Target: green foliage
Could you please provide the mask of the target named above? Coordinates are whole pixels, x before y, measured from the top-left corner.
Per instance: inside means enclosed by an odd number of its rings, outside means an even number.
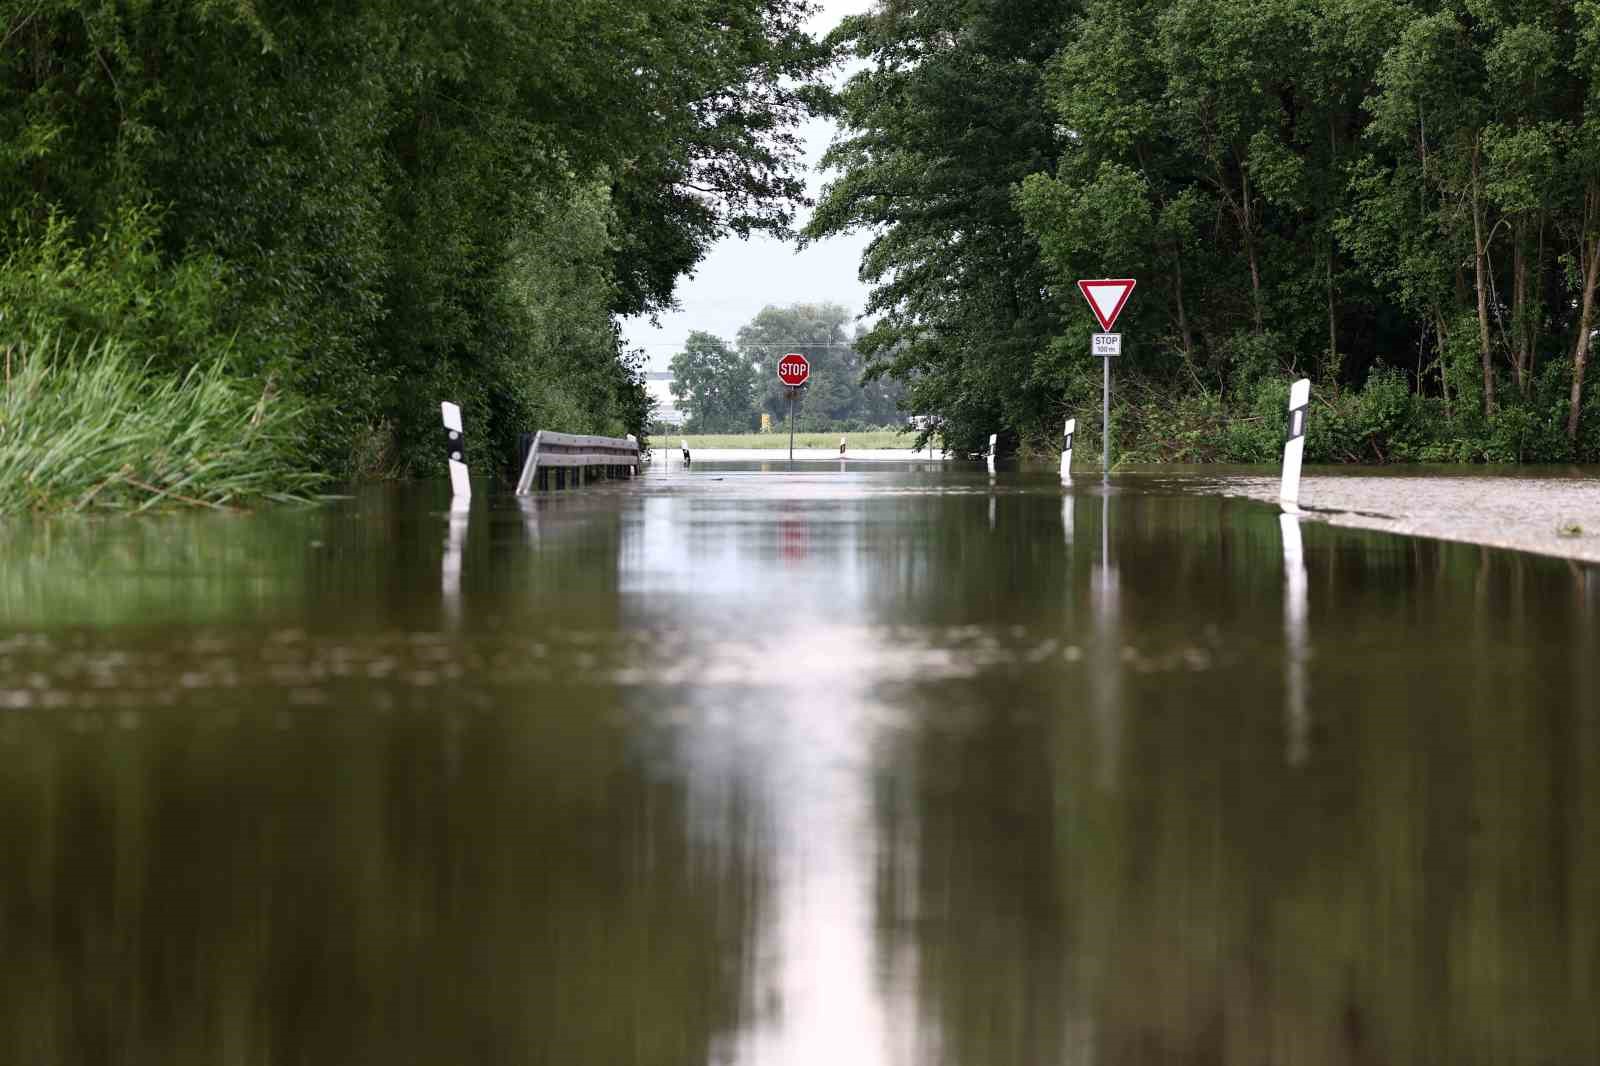
[[[722,339],[708,333],[696,331],[689,334],[684,351],[673,356],[671,363],[673,378],[671,390],[688,414],[685,430],[691,433],[736,433],[753,429],[759,424],[755,401],[755,373],[750,363]]]
[[[306,495],[321,482],[320,476],[303,472],[304,459],[298,448],[304,406],[267,385],[258,391],[247,390],[233,374],[226,353],[199,362],[181,375],[156,375],[110,340],[72,349],[47,339],[25,353],[8,350],[0,406],[0,512],[211,506]]]
[[[1013,203],[1013,188],[1028,175],[1052,166],[1064,134],[1045,107],[1043,71],[1076,4],[1059,0],[934,0],[913,5],[886,4],[844,21],[834,39],[864,63],[836,100],[844,132],[824,160],[843,174],[827,188],[806,232],[814,238],[869,227],[875,233],[862,262],[862,276],[877,283],[866,310],[878,318],[859,343],[871,373],[888,374],[904,382],[906,411],[937,417],[953,449],[976,449],[997,424],[1041,428],[1054,420],[1050,383],[1031,371],[1059,324],[1037,248]]]
[[[57,288],[6,280],[5,295],[30,305],[29,331],[115,338],[159,372],[178,373],[231,338],[237,374],[273,381],[307,402],[306,461],[345,474],[437,471],[437,401],[449,397],[464,405],[473,459],[491,466],[506,462],[522,429],[640,433],[649,411],[635,356],[622,351],[614,317],[667,307],[676,282],[723,233],[785,232],[804,193],[795,128],[809,113],[828,51],[803,31],[806,0],[738,0],[710,7],[688,0],[381,0],[365,4],[295,0],[183,0],[158,7],[58,0],[0,9],[0,215],[16,219],[0,239],[0,254]],[[154,299],[122,299],[119,287]]]
[[[83,243],[75,239],[72,222],[54,211],[38,222],[20,212],[2,245],[11,249],[0,266],[0,340],[20,352],[35,351],[46,357],[62,345],[72,350],[98,337],[115,337],[127,358],[178,373],[192,365],[199,354],[227,350],[230,338],[218,331],[217,310],[228,297],[220,264],[214,257],[194,253],[168,268],[156,247],[157,220],[147,208],[127,208],[111,219],[107,229]]]
[[[898,405],[902,391],[894,384],[870,373],[860,354],[870,342],[846,332],[851,313],[840,304],[798,304],[783,308],[768,306],[738,332],[739,353],[755,369],[760,408],[772,416],[773,424],[782,424],[788,418],[788,393],[777,377],[777,366],[783,355],[796,352],[807,356],[811,367],[808,383],[801,391],[795,403],[796,425],[814,431],[885,425],[899,421]]]
[[[1089,314],[1073,283],[1082,277],[1136,276],[1141,284],[1119,323],[1126,355],[1117,363],[1135,453],[1258,457],[1273,451],[1265,398],[1284,375],[1310,374],[1332,425],[1319,453],[1342,459],[1560,460],[1590,454],[1586,372],[1600,286],[1600,48],[1595,5],[1279,0],[1244,5],[1213,0],[1086,0],[1017,4],[947,2],[883,8],[847,23],[839,38],[867,63],[838,101],[847,129],[829,159],[842,170],[811,227],[816,234],[875,226],[862,273],[878,283],[869,309],[884,313],[867,346],[878,366],[906,381],[913,409],[976,441],[997,427],[1048,448],[1059,416],[1087,406]],[[1219,402],[1233,428],[1203,430],[1210,442],[1140,436],[1205,425]],[[1147,396],[1175,405],[1168,414],[1145,410]],[[1027,109],[1045,109],[1054,123],[1030,122]],[[972,119],[971,100],[985,101],[982,122]]]

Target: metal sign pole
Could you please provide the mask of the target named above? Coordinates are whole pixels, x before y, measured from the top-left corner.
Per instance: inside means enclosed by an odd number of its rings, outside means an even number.
[[[1111,435],[1110,424],[1111,360],[1109,356],[1102,356],[1103,370],[1103,475],[1105,479],[1109,479],[1110,463]]]
[[[788,414],[789,430],[789,462],[792,466],[793,459],[794,443],[794,419],[793,421],[795,396],[797,389],[793,387],[788,388],[789,408]]]

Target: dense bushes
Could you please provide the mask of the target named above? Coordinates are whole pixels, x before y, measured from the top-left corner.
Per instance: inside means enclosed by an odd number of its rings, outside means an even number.
[[[1486,419],[1475,409],[1451,409],[1441,397],[1418,395],[1402,371],[1376,366],[1361,389],[1314,390],[1306,442],[1306,460],[1315,463],[1600,463],[1600,429],[1586,428],[1574,447],[1565,435],[1568,369],[1555,360],[1541,370],[1530,399],[1503,401],[1493,418]],[[1228,403],[1209,392],[1170,386],[1164,389],[1146,384],[1123,385],[1113,416],[1118,462],[1272,463],[1281,455],[1289,378],[1261,378],[1247,396]],[[1080,439],[1086,449],[1098,450],[1099,421],[1097,413],[1080,417]],[[1589,414],[1600,411],[1600,401],[1589,399]]]

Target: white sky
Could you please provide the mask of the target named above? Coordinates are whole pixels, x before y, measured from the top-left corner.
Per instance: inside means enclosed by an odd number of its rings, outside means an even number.
[[[627,348],[643,348],[647,354],[647,370],[666,370],[672,355],[681,350],[691,329],[708,331],[732,342],[737,332],[768,304],[837,302],[860,315],[869,289],[857,279],[860,255],[871,235],[859,233],[814,243],[801,252],[791,244],[758,234],[746,241],[726,237],[713,248],[691,277],[680,280],[677,295],[678,310],[662,314],[656,327],[645,316],[622,320],[623,335]],[[817,166],[835,131],[834,123],[816,119],[802,126],[810,195],[816,199],[827,177]],[[815,33],[831,30],[844,16],[868,10],[874,0],[820,0],[820,12],[810,26]],[[807,221],[808,211],[795,221],[797,229]]]

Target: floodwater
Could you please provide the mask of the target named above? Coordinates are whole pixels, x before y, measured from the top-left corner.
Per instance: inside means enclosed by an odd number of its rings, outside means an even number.
[[[309,1066],[359,1064],[960,1064],[1562,1064],[1600,1061],[1600,573],[1549,559],[1307,524],[1158,477],[1080,480],[914,464],[802,468],[726,463],[519,501],[487,491],[453,516],[442,485],[374,487],[330,506],[230,516],[6,523],[0,548],[0,1062],[40,1066]]]

